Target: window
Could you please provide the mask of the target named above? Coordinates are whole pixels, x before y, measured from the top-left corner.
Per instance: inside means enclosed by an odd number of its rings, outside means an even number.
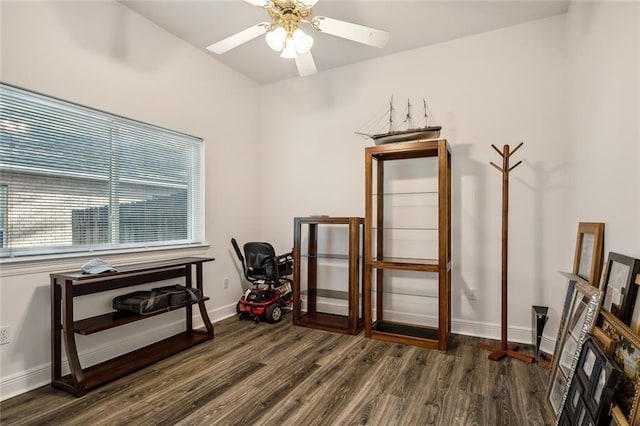
[[[201,243],[202,239],[202,140],[197,138],[34,93],[1,83],[0,90],[0,250],[1,258],[31,255]]]

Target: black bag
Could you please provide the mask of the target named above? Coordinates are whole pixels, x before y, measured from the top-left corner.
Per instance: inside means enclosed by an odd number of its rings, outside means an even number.
[[[190,303],[198,302],[201,297],[200,291],[195,288],[188,288],[181,285],[176,284],[176,285],[157,288],[153,289],[153,291],[165,293],[169,295],[168,304],[171,307],[177,307],[186,305]]]
[[[169,301],[170,297],[168,293],[153,290],[149,291],[138,291],[118,296],[112,300],[113,308],[119,311],[124,311],[141,315],[145,315],[155,313],[163,310],[167,310],[169,306]]]

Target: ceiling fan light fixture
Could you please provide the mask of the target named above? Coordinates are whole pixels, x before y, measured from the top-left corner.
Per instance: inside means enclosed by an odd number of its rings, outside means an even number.
[[[295,44],[296,52],[301,55],[307,53],[311,48],[314,42],[313,38],[305,33],[300,29],[296,29],[293,34],[293,40]]]
[[[278,27],[266,33],[265,37],[266,41],[270,48],[275,51],[279,52],[283,50],[287,34],[283,27]]]
[[[286,38],[284,43],[284,47],[280,56],[282,58],[293,59],[297,59],[298,55],[296,51],[296,45],[295,41],[291,38]]]

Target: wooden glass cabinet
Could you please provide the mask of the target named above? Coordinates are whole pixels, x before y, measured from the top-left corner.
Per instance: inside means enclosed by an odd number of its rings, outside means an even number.
[[[363,265],[361,253],[364,219],[360,217],[339,217],[312,216],[294,218],[294,238],[293,323],[296,325],[349,334],[358,334],[362,329],[362,271]]]
[[[387,144],[366,148],[365,165],[366,202],[365,207],[365,238],[364,307],[365,333],[367,337],[437,349],[446,350],[451,326],[450,312],[451,298],[450,286],[451,274],[451,153],[447,140],[429,140]]]

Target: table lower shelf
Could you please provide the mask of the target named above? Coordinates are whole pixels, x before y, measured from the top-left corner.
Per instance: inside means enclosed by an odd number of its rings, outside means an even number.
[[[209,297],[203,297],[198,301],[176,306],[170,307],[145,315],[138,315],[131,313],[120,311],[114,311],[101,315],[80,320],[74,322],[74,332],[83,335],[88,335],[133,322],[142,320],[171,311],[184,308],[190,305],[194,305],[209,300]]]
[[[413,345],[428,348],[446,350],[446,339],[441,339],[439,330],[435,328],[405,324],[401,323],[386,321],[379,321],[372,324],[371,337],[380,340]]]
[[[194,330],[181,333],[96,365],[83,369],[85,380],[84,389],[77,389],[74,380],[70,374],[54,382],[52,386],[66,390],[74,389],[73,393],[82,395],[89,390],[128,374],[210,339],[206,331]]]

